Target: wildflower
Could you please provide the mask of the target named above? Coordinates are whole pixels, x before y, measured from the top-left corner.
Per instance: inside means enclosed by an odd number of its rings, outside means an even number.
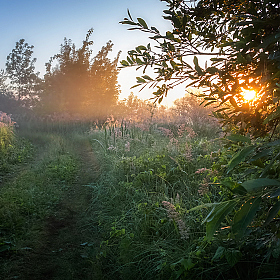
[[[192,160],[192,150],[190,145],[186,142],[185,149],[185,158],[188,160]]]
[[[179,214],[176,210],[175,206],[171,203],[166,201],[162,201],[162,203],[166,210],[167,211],[167,215],[170,220],[175,220],[175,221],[179,219]]]
[[[180,219],[176,222],[178,227],[178,229],[182,240],[183,239],[185,240],[189,238],[189,228],[186,227],[185,222],[181,219]]]
[[[186,138],[191,139],[195,137],[196,135],[196,134],[192,128],[190,127],[186,127],[185,130],[186,131],[188,132],[188,136],[187,134]]]
[[[209,191],[209,184],[206,178],[204,178],[202,185],[201,183],[199,188],[198,191],[199,195],[203,196],[204,195]]]
[[[177,132],[179,137],[182,137],[185,130],[185,124],[182,124],[178,126],[178,131]]]
[[[127,141],[125,145],[125,151],[128,152],[130,151],[130,142]]]
[[[178,228],[181,239],[185,239],[189,238],[188,229],[185,224],[185,222],[181,219],[179,214],[176,210],[176,207],[171,203],[167,201],[162,201],[162,203],[167,212],[167,215],[169,219],[174,221],[176,224]],[[179,200],[179,194],[177,194],[176,199],[177,200]]]
[[[117,148],[115,146],[111,145],[108,147],[109,152],[110,151],[116,151]]]
[[[200,168],[202,169],[198,169],[195,173],[196,174],[201,174],[207,171],[212,171],[210,169],[204,168]]]
[[[158,128],[162,133],[164,136],[168,137],[172,138],[170,137],[174,137],[174,136],[171,130],[163,127],[158,127]]]

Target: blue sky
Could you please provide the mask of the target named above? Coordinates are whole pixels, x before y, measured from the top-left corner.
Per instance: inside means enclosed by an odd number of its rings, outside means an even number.
[[[37,59],[35,66],[37,70],[43,75],[45,71],[45,63],[48,62],[49,58],[59,52],[60,45],[63,41],[64,37],[73,41],[79,48],[88,30],[92,27],[94,32],[91,38],[94,42],[93,49],[93,54],[96,54],[106,42],[110,40],[114,43],[114,47],[112,57],[115,57],[120,49],[122,52],[121,59],[125,59],[127,51],[139,45],[148,43],[147,34],[139,31],[127,31],[127,26],[118,23],[126,16],[128,8],[134,18],[140,17],[145,19],[149,26],[156,26],[160,31],[164,32],[170,28],[169,23],[162,18],[162,12],[166,7],[166,3],[158,0],[74,0],[0,0],[0,24],[1,28],[0,61],[0,69],[4,69],[7,56],[15,46],[16,42],[23,38],[29,44],[34,46],[34,55]],[[121,92],[120,99],[124,98],[131,92],[130,87],[135,84],[135,76],[140,76],[141,72],[136,73],[132,68],[121,70],[119,77],[119,82],[121,86]],[[152,96],[150,89],[139,93],[137,88],[132,91],[140,97],[145,99]],[[174,98],[174,92],[165,103],[165,104]],[[183,96],[182,89],[177,97]]]

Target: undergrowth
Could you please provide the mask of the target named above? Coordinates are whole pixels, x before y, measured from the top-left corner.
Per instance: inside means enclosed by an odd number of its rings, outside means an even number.
[[[216,173],[210,168],[219,152],[219,142],[214,140],[215,133],[211,139],[204,137],[197,137],[195,131],[190,127],[178,126],[172,130],[167,128],[152,126],[145,130],[133,125],[129,126],[122,123],[119,127],[114,124],[109,124],[101,130],[94,130],[90,132],[93,147],[102,165],[103,171],[97,185],[92,186],[96,193],[96,199],[103,205],[99,213],[99,222],[101,227],[102,240],[97,258],[102,261],[102,267],[107,273],[108,278],[121,279],[174,279],[195,266],[199,260],[205,231],[205,226],[201,224],[203,216],[187,210],[202,203],[212,202],[214,197],[220,196],[208,183],[210,179],[215,179]],[[198,270],[192,270],[193,277],[205,274],[198,266]]]

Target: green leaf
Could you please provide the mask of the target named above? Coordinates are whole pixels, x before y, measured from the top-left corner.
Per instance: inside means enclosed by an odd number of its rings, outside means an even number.
[[[148,29],[148,27],[145,21],[141,18],[137,18],[137,19],[139,23],[143,28]]]
[[[228,263],[230,266],[234,266],[241,258],[242,257],[242,253],[238,250],[229,248],[229,249],[226,250],[224,254]]]
[[[266,178],[257,178],[259,179],[254,179],[246,181],[241,184],[248,192],[257,191],[265,187],[270,186],[280,186],[280,182],[277,180]]]
[[[173,69],[178,70],[178,66],[175,62],[171,60],[170,63],[173,68]]]
[[[221,184],[226,187],[233,193],[237,194],[244,195],[248,192],[247,191],[242,185],[235,182],[229,181],[223,181]]]
[[[141,77],[144,78],[144,79],[152,81],[153,79],[148,76],[149,75],[145,75]]]
[[[126,67],[130,65],[129,64],[126,60],[122,60],[121,63],[122,65]]]
[[[143,65],[143,61],[140,61],[142,60],[137,57],[136,60],[137,64],[142,65]]]
[[[169,39],[174,40],[174,36],[172,32],[168,31],[166,33],[166,37]]]
[[[145,83],[146,82],[145,79],[144,79],[140,77],[136,77],[138,83]]]
[[[212,261],[220,259],[224,254],[225,250],[225,248],[221,246],[219,246],[216,251],[214,257],[213,255]]]
[[[277,189],[277,190],[272,193],[269,197],[270,198],[274,198],[280,196],[280,188]]]
[[[185,258],[180,261],[180,262],[182,266],[183,266],[186,271],[189,270],[195,266],[194,262],[193,264],[191,258],[185,259]]]
[[[272,152],[271,149],[266,149],[262,151],[255,153],[257,154],[253,156],[250,161],[252,161],[252,162],[262,158],[265,157],[269,156],[271,153]]]
[[[251,143],[251,139],[248,137],[241,135],[237,134],[233,134],[227,137],[227,139],[228,139],[235,142],[244,142]]]
[[[275,217],[278,213],[280,209],[280,201],[279,201],[275,203],[270,209],[268,213],[267,218],[264,224],[264,226],[268,225]]]
[[[127,57],[127,62],[131,64],[132,66],[133,62],[132,59],[128,56]]]
[[[213,75],[214,73],[215,75],[218,71],[219,70],[215,67],[209,67],[206,69],[206,73],[207,72]]]
[[[249,146],[238,152],[231,160],[228,165],[228,169],[227,173],[228,173],[241,162],[245,160],[244,159],[254,151],[255,147],[256,146]]]
[[[202,76],[204,74],[201,68],[198,64],[198,59],[195,55],[193,60],[195,67],[195,69],[200,76]]]
[[[2,252],[7,251],[11,249],[11,246],[6,244],[5,245],[1,245],[0,248],[0,252]]]
[[[234,217],[233,220],[232,231],[236,238],[238,239],[242,237],[243,237],[248,225],[251,223],[257,211],[262,200],[260,196],[256,198],[252,198],[245,202],[237,212]]]
[[[236,206],[237,202],[232,200],[232,201],[223,202],[218,204],[214,206],[212,210],[205,219],[207,223],[206,226],[206,240],[210,241],[223,220],[224,220],[225,216],[229,214],[233,209]]]
[[[141,85],[142,84],[135,84],[137,85],[133,85],[130,89],[132,89]]]
[[[128,15],[131,20],[132,22],[133,20],[133,19],[130,13],[129,9],[127,9],[127,11]]]
[[[264,121],[263,124],[266,124],[270,121],[280,117],[280,107],[277,107],[276,111],[271,113],[271,115],[270,113]]]
[[[212,207],[218,204],[219,203],[204,203],[206,204],[202,204],[194,207],[188,210],[187,212],[195,211],[199,210],[203,208],[207,208]]]
[[[157,33],[159,34],[160,33],[158,29],[152,26],[151,29]]]

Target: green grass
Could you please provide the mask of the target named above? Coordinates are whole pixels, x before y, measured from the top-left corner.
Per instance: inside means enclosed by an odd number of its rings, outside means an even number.
[[[98,182],[94,187],[96,198],[103,206],[99,214],[99,219],[102,230],[102,242],[98,258],[102,261],[102,266],[108,270],[108,278],[133,279],[175,279],[182,268],[195,265],[198,259],[197,246],[203,243],[205,228],[201,224],[203,215],[186,211],[199,204],[212,201],[213,193],[209,192],[202,197],[199,192],[200,185],[207,174],[195,174],[198,169],[206,168],[210,170],[214,159],[210,157],[209,151],[213,151],[219,147],[215,142],[211,142],[206,138],[195,138],[186,140],[186,136],[169,138],[162,135],[156,127],[148,131],[142,131],[132,128],[132,132],[128,130],[126,134],[121,134],[117,137],[110,129],[92,132],[92,144],[103,171]],[[167,209],[162,205],[164,200],[174,205],[176,219],[169,219]],[[129,141],[131,149],[126,149]],[[182,228],[179,227],[180,222],[184,224]],[[208,171],[210,177],[214,176]]]
[[[24,279],[121,279],[248,279],[266,279],[265,277],[277,278],[279,274],[277,264],[279,257],[279,240],[272,235],[267,236],[265,228],[239,241],[232,239],[228,227],[229,219],[222,222],[221,227],[226,227],[217,234],[210,243],[205,240],[206,225],[203,221],[210,211],[207,207],[202,207],[195,211],[190,210],[200,205],[223,201],[226,191],[212,182],[219,182],[223,170],[230,159],[229,154],[223,150],[221,139],[217,139],[216,129],[206,127],[198,135],[191,127],[182,131],[179,125],[162,124],[144,128],[131,123],[127,125],[123,123],[111,124],[99,129],[95,127],[90,129],[89,123],[80,126],[75,124],[48,124],[44,126],[36,125],[20,131],[20,137],[14,133],[12,141],[6,148],[5,161],[8,167],[3,174],[3,182],[0,188],[0,248],[2,269],[7,279],[21,276],[23,265],[27,266]],[[271,244],[270,259],[267,258],[266,243]],[[50,271],[56,271],[55,277]]]
[[[96,210],[88,206],[92,191],[88,184],[93,181],[96,175],[90,167],[96,164],[90,155],[90,147],[88,136],[78,131],[64,132],[39,130],[25,130],[20,132],[21,137],[25,137],[24,143],[26,148],[33,147],[22,161],[10,170],[14,175],[5,174],[4,182],[0,188],[0,253],[1,275],[6,279],[13,279],[19,277],[23,279],[49,279],[49,277],[56,277],[67,280],[73,277],[77,279],[94,279],[98,273],[98,268],[93,271],[87,256],[93,254],[98,243],[92,242],[95,246],[81,245],[90,239],[97,239],[98,232],[92,232],[92,226],[88,226],[89,222],[93,223],[96,220],[88,218],[88,213]],[[19,136],[14,136],[22,143]],[[53,273],[57,276],[46,276]]]

